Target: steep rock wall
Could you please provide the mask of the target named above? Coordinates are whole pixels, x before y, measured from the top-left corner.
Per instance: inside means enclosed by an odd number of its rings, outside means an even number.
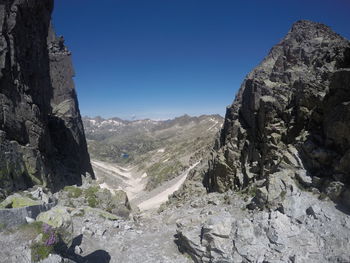
[[[56,37],[51,25],[51,14],[53,7],[53,0],[9,0],[0,2],[0,195],[6,195],[14,191],[24,189],[36,184],[42,184],[54,190],[58,189],[67,184],[81,183],[81,175],[88,173],[93,174],[88,153],[76,95],[72,78],[74,74],[69,51],[65,47],[62,38]]]
[[[261,188],[260,195],[264,195],[274,188],[278,188],[281,196],[281,189],[287,192],[286,179],[280,178],[299,178],[302,183],[314,186],[330,194],[332,199],[337,200],[343,195],[348,195],[347,186],[350,182],[350,72],[350,42],[337,34],[325,25],[308,21],[297,21],[280,43],[273,47],[266,58],[245,79],[232,105],[227,108],[224,126],[209,164],[209,169],[205,177],[204,182],[208,190],[223,192],[229,189],[240,190],[254,184]]]

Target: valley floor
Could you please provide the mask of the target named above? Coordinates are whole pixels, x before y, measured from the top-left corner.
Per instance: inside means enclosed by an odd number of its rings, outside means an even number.
[[[98,181],[100,183],[100,187],[112,190],[120,189],[126,192],[133,207],[137,207],[142,211],[157,210],[161,204],[166,202],[169,196],[179,189],[188,176],[189,172],[199,164],[199,162],[195,163],[181,174],[173,179],[166,182],[149,192],[144,190],[147,182],[147,174],[139,171],[138,172],[136,167],[124,167],[114,164],[96,160],[92,160],[92,164]]]

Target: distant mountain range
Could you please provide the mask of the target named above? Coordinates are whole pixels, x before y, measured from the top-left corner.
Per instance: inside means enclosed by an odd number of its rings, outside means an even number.
[[[147,132],[164,129],[177,125],[184,126],[191,123],[195,123],[199,124],[201,122],[212,121],[214,125],[215,122],[222,123],[224,118],[219,115],[202,115],[198,117],[194,117],[187,115],[182,116],[167,120],[154,120],[150,119],[132,120],[124,120],[120,118],[116,117],[106,119],[99,116],[93,117],[84,116],[83,121],[87,138],[93,140],[102,140],[108,137],[117,133],[134,132],[146,131]]]
[[[219,115],[204,115],[197,117],[193,117],[186,115],[174,119],[162,121],[151,120],[149,119],[130,121],[117,118],[106,119],[99,117],[92,118],[84,116],[83,121],[90,154],[93,159],[116,163],[122,165],[137,166],[141,172],[146,172],[149,176],[148,189],[152,189],[165,180],[170,180],[194,162],[199,160],[212,148],[216,135],[222,126],[224,118]]]

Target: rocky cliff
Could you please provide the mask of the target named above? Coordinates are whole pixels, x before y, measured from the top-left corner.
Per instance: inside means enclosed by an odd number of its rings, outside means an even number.
[[[205,179],[205,184],[209,191],[225,192],[230,189],[237,190],[254,187],[262,203],[276,203],[289,191],[287,180],[296,180],[304,187],[313,187],[326,194],[335,201],[349,201],[350,166],[350,42],[334,32],[325,25],[308,21],[298,21],[292,27],[284,39],[271,49],[267,57],[245,79],[233,103],[227,110],[223,129],[210,163],[210,167]]]
[[[196,262],[350,262],[350,216],[349,207],[350,121],[350,42],[337,34],[325,25],[308,21],[298,21],[279,44],[272,48],[267,57],[245,79],[232,105],[228,107],[223,128],[209,160],[209,167],[194,172],[182,189],[173,196],[164,213],[170,211],[169,206],[178,207],[187,215],[176,220],[177,231],[176,240],[179,250],[189,255]],[[197,184],[204,174],[205,185],[209,194],[205,194]]]
[[[74,74],[71,61],[71,55],[64,45],[64,38],[56,36],[51,25],[51,14],[53,7],[53,0],[9,0],[0,2],[0,128],[0,197],[15,191],[24,189],[36,184],[40,184],[56,190],[67,184],[80,184],[82,175],[89,173],[93,175],[88,153],[76,95],[72,78]]]

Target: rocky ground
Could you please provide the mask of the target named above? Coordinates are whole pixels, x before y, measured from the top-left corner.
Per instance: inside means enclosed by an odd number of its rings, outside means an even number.
[[[80,208],[67,210],[71,223],[73,240],[70,244],[69,252],[62,255],[74,262],[176,262],[314,262],[350,262],[350,212],[329,200],[320,200],[320,195],[309,191],[302,191],[295,185],[292,194],[285,198],[278,209],[254,210],[248,209],[253,198],[251,193],[238,193],[228,192],[224,194],[214,193],[203,195],[199,192],[191,198],[171,202],[160,213],[154,212],[138,214],[131,214],[129,218],[115,217],[106,218],[99,214],[100,210],[86,209]],[[1,262],[30,262],[30,244],[35,236],[31,235],[26,228],[21,227],[10,231],[5,229],[1,234],[0,245]],[[47,262],[63,262],[63,258],[58,261],[44,261]]]
[[[176,228],[172,220],[154,213],[132,214],[120,211],[129,211],[127,198],[107,193],[110,190],[96,189],[97,185],[93,183],[80,187],[69,187],[51,197],[57,199],[58,205],[46,212],[42,212],[36,217],[36,221],[26,216],[27,223],[23,225],[10,227],[2,226],[0,242],[0,262],[32,262],[34,253],[33,245],[43,237],[41,227],[37,227],[37,222],[43,222],[60,229],[60,233],[65,233],[64,238],[66,249],[60,252],[55,251],[62,256],[51,256],[42,262],[189,262],[188,258],[180,254],[174,241],[174,236]],[[98,203],[94,205],[90,202],[89,195],[92,187],[96,190],[95,197]],[[31,192],[26,192],[28,197],[24,197],[24,194],[18,195],[16,200],[24,199],[28,201]],[[18,206],[10,209],[20,209],[28,204],[22,203]],[[40,203],[40,200],[35,200],[32,196],[32,201]],[[109,208],[108,205],[114,205],[114,210]],[[7,200],[12,200],[15,198],[8,198]],[[11,202],[7,201],[3,204]]]
[[[330,201],[321,201],[314,193],[301,191],[296,187],[293,194],[277,209],[265,210],[252,210],[248,209],[251,198],[228,192],[227,195],[211,194],[201,200],[193,201],[186,204],[181,209],[188,211],[186,216],[177,221],[177,241],[180,251],[188,253],[195,262],[350,262],[350,245],[349,241],[350,233],[350,213]]]

